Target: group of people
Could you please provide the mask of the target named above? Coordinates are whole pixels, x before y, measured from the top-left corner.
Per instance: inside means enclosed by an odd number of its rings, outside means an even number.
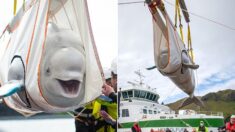
[[[76,132],[116,132],[117,130],[117,62],[114,60],[111,65],[111,70],[107,69],[104,69],[104,76],[106,81],[103,85],[102,89],[102,93],[103,95],[90,103],[84,107],[79,108],[75,110],[75,122]]]
[[[230,121],[226,123],[226,126],[218,128],[218,132],[235,132],[235,115],[233,115],[230,117]],[[209,132],[208,127],[206,127],[204,121],[200,121],[200,123],[198,127],[194,129],[193,128],[193,132]],[[139,122],[135,122],[132,127],[132,129],[131,127],[132,132],[142,132],[141,128],[138,123]],[[164,132],[171,132],[171,130],[167,128]],[[186,129],[184,129],[184,132],[190,132]],[[151,131],[151,132],[155,132],[152,128]],[[161,132],[163,132],[162,129]]]

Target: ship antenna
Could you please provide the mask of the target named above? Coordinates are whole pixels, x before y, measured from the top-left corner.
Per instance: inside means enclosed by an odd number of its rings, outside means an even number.
[[[145,76],[140,72],[142,71],[139,70],[135,71],[135,75],[136,73],[139,77],[139,79],[140,81],[139,80],[140,85],[141,85],[145,84],[143,83],[143,79]]]

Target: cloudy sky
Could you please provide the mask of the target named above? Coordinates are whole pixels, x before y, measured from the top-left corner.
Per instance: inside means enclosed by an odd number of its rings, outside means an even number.
[[[118,5],[118,39],[119,43],[118,48],[118,55],[119,61],[118,65],[119,69],[119,85],[124,88],[129,85],[126,81],[132,81],[138,78],[133,72],[140,69],[145,76],[145,82],[152,87],[157,88],[157,92],[161,95],[159,102],[169,103],[188,96],[179,89],[167,78],[162,76],[156,69],[149,71],[145,70],[146,67],[154,66],[153,49],[153,36],[152,19],[147,6],[142,3],[137,4],[123,5]],[[213,23],[190,14],[191,22],[191,32],[195,58],[195,62],[201,66],[196,72],[197,84],[195,92],[195,95],[204,95],[209,92],[215,92],[224,89],[235,89],[235,52],[235,31]],[[235,28],[235,17],[234,10],[235,0],[227,0],[225,3],[218,0],[187,0],[185,1],[189,11],[207,18],[211,19],[229,26]],[[173,21],[174,15],[174,6],[165,3],[166,8]],[[119,3],[134,1],[136,0],[119,0]],[[174,4],[174,0],[166,0],[169,2]],[[184,23],[185,27],[184,32],[186,37],[186,24]]]
[[[117,10],[117,0],[98,0],[100,1],[94,0],[87,0],[88,2],[88,7],[90,12],[91,22],[92,24],[94,37],[96,42],[101,61],[102,65],[105,67],[110,67],[112,61],[117,55],[117,47],[118,43],[117,38],[118,40],[117,33],[118,28],[117,25],[117,17],[118,19]],[[14,0],[4,0],[0,2],[0,35],[2,32],[13,16],[13,4]],[[23,0],[16,0],[18,1],[17,5],[18,9],[21,7]]]

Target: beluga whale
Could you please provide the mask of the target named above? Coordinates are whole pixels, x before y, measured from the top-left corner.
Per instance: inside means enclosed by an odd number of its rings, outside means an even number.
[[[157,68],[160,73],[164,76],[168,77],[174,84],[189,96],[189,98],[186,98],[183,102],[178,108],[179,109],[192,103],[194,103],[202,107],[205,107],[202,101],[194,95],[195,85],[195,79],[194,70],[198,69],[199,65],[195,64],[193,60],[193,54],[189,51],[193,49],[187,49],[183,41],[179,35],[175,26],[172,22],[165,8],[162,0],[146,0],[153,18],[154,43],[154,56],[155,66],[146,69],[150,70],[156,68]],[[187,10],[184,1],[180,0],[180,7],[185,10]],[[187,12],[183,12],[185,17],[186,22],[189,22],[189,16]]]
[[[4,32],[5,37],[0,39],[1,40],[0,51],[0,59],[1,63],[0,68],[0,97],[7,106],[26,116],[30,116],[42,112],[52,113],[72,111],[77,108],[83,106],[100,96],[103,82],[98,64],[94,47],[94,40],[92,32],[86,0],[80,0],[76,1],[68,0],[63,0],[62,5],[60,1],[54,0],[49,1],[45,0],[37,1],[31,0],[26,2],[24,9],[22,7],[13,19],[7,26],[8,33]],[[72,8],[76,5],[77,7],[73,10],[69,10],[65,8]]]

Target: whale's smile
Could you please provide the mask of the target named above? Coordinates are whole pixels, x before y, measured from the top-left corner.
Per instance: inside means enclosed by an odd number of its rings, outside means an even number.
[[[66,94],[72,95],[76,95],[78,93],[80,84],[80,81],[76,80],[70,80],[66,81],[58,79],[57,80],[63,89]]]

